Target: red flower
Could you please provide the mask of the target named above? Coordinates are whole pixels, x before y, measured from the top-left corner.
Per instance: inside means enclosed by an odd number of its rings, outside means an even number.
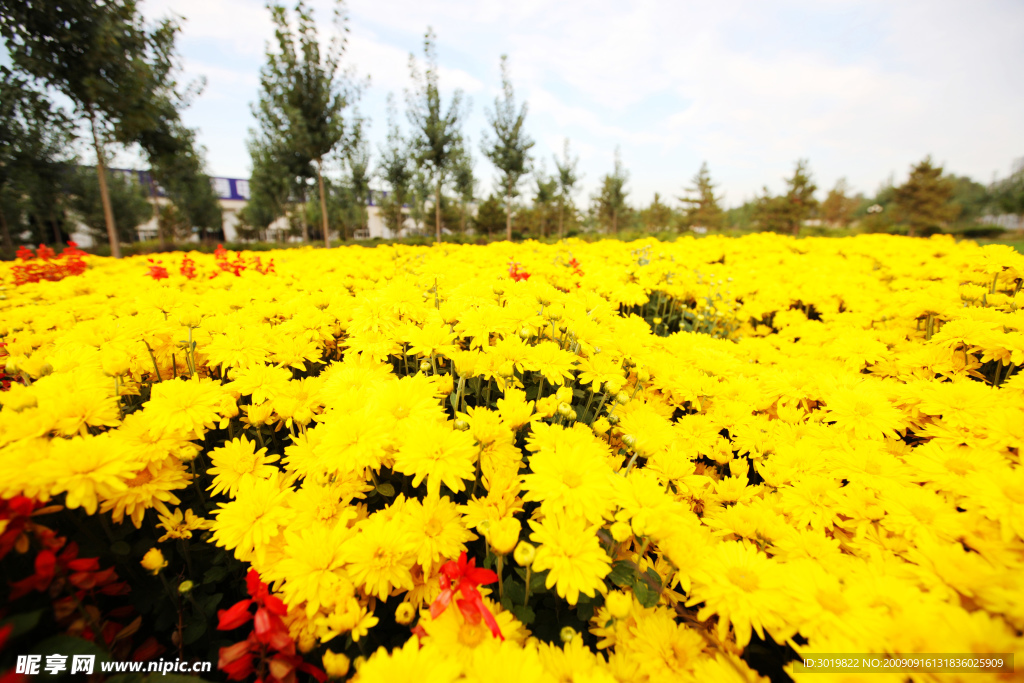
[[[515,281],[521,281],[529,279],[531,274],[525,271],[520,270],[520,264],[513,262],[510,263],[509,276]]]
[[[169,279],[169,274],[166,268],[161,265],[162,261],[156,260],[149,258],[148,260],[151,264],[149,270],[146,274],[156,280],[165,279]]]
[[[457,592],[463,597],[455,601],[467,622],[475,624],[483,619],[490,629],[494,637],[504,639],[496,620],[484,603],[477,587],[495,582],[499,578],[494,571],[475,567],[475,558],[467,560],[467,554],[463,552],[458,561],[450,561],[441,566],[440,586],[442,590],[431,606],[431,617],[435,619],[444,612]]]

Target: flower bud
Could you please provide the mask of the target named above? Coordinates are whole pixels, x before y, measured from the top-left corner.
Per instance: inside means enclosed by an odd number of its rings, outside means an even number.
[[[396,608],[395,617],[396,624],[407,625],[414,619],[416,612],[415,608],[410,602],[403,602]]]
[[[464,431],[469,430],[470,426],[468,422],[462,419],[457,419],[454,423],[454,428],[459,431]]]
[[[560,638],[563,643],[568,643],[572,642],[577,635],[577,631],[570,626],[564,626],[560,631]]]
[[[178,592],[183,595],[188,593],[192,590],[194,586],[193,582],[189,580],[185,580],[180,583],[178,587]]]
[[[335,653],[328,649],[323,656],[323,662],[324,670],[330,678],[335,679],[343,678],[348,674],[351,662],[345,654],[341,653]]]
[[[525,541],[520,541],[515,548],[513,556],[515,560],[520,566],[527,567],[531,566],[536,557],[536,547]]]
[[[565,416],[566,420],[570,422],[575,422],[578,418],[577,412],[571,408]]]
[[[625,619],[629,614],[632,607],[632,598],[626,593],[619,591],[611,591],[606,597],[605,604],[611,616],[617,619]]]
[[[564,402],[560,402],[558,406],[557,411],[559,415],[563,417],[567,417],[572,410],[570,404]]]
[[[420,362],[420,372],[430,372],[432,367],[430,361],[425,359]]]
[[[530,328],[524,325],[520,330],[519,335],[524,340],[528,339],[532,336],[532,332]]]
[[[626,392],[621,391],[616,394],[615,399],[616,403],[623,405],[629,402],[630,398]]]
[[[159,574],[168,564],[161,551],[156,548],[151,548],[144,556],[140,563],[147,571],[151,572],[154,576]]]
[[[627,541],[633,534],[630,525],[622,521],[618,521],[613,523],[610,529],[610,533],[615,541],[621,543]]]
[[[573,391],[571,387],[561,387],[556,391],[556,396],[560,402],[571,403],[573,396]]]
[[[177,320],[182,326],[195,328],[200,326],[202,320],[203,314],[202,310],[196,306],[184,306],[177,313]]]
[[[494,285],[492,288],[492,292],[497,295],[500,296],[505,293],[504,292],[504,288],[498,285]]]
[[[638,370],[637,375],[638,381],[642,383],[646,383],[650,381],[650,373],[646,368]]]
[[[614,414],[610,414],[606,418],[610,425],[617,425],[620,421],[620,417]]]
[[[521,529],[521,524],[515,517],[509,516],[493,522],[488,531],[487,538],[494,552],[500,555],[505,555],[513,551],[519,540],[519,536]]]
[[[597,434],[605,434],[609,430],[611,426],[608,420],[604,417],[600,417],[593,422],[591,426],[592,430]]]
[[[656,325],[660,325],[661,324],[663,319],[660,317],[654,317],[652,322]]]
[[[635,448],[637,442],[636,437],[630,434],[627,434],[622,437],[622,441],[628,448],[633,449]]]

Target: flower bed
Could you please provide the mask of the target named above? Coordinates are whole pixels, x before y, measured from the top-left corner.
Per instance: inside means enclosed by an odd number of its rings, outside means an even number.
[[[755,680],[785,676],[806,653],[1008,653],[1024,651],[1024,418],[1023,256],[1009,248],[884,236],[801,240],[756,234],[740,239],[462,246],[276,251],[269,266],[245,254],[165,256],[161,260],[86,258],[76,277],[28,283],[4,264],[0,330],[6,361],[0,430],[0,572],[12,584],[0,617],[0,674],[20,652],[76,647],[110,659],[216,659],[221,678],[398,680],[565,681]]]

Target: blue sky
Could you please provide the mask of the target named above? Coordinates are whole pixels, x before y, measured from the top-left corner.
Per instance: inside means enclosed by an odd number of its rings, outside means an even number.
[[[347,63],[372,80],[359,109],[371,118],[370,136],[375,148],[385,135],[385,97],[395,92],[405,125],[403,90],[409,87],[408,54],[421,54],[423,34],[429,24],[437,32],[442,91],[461,88],[472,105],[463,127],[472,142],[481,193],[492,190],[494,170],[478,150],[489,109],[499,91],[499,56],[507,52],[517,98],[528,101],[527,132],[536,140],[535,155],[549,173],[566,137],[580,160],[584,178],[579,200],[587,201],[603,175],[611,170],[617,146],[629,175],[630,203],[647,205],[656,191],[669,200],[680,194],[705,159],[729,206],[754,196],[764,185],[778,193],[797,158],[807,157],[821,196],[843,175],[856,190],[871,194],[891,174],[900,183],[911,165],[928,154],[952,172],[986,182],[1008,173],[1014,159],[1024,155],[1024,93],[1018,77],[1024,64],[1024,3],[1017,1],[778,0],[772,3],[728,0],[714,2],[495,0],[458,1],[350,0]],[[187,123],[200,131],[211,174],[245,178],[250,169],[245,143],[267,40],[273,36],[268,12],[259,0],[145,0],[142,9],[151,20],[173,13],[185,18],[179,49],[187,77],[206,76],[207,90],[184,115]],[[330,1],[311,0],[325,33],[330,31]]]

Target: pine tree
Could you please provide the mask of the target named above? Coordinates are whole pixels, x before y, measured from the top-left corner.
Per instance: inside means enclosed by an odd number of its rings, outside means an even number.
[[[685,190],[691,196],[678,198],[686,205],[684,210],[682,224],[687,227],[700,226],[713,230],[721,230],[724,220],[724,214],[719,204],[720,198],[716,196],[714,192],[715,186],[711,180],[707,162],[704,162],[698,172],[691,181],[693,185]]]
[[[666,230],[672,225],[674,217],[674,213],[670,207],[662,202],[659,193],[655,192],[651,204],[640,212],[640,219],[644,227],[647,232],[658,232]]]
[[[820,210],[821,219],[829,226],[839,228],[846,228],[852,220],[854,212],[860,202],[858,198],[849,195],[849,187],[845,178],[840,178],[832,190],[830,190],[825,200],[821,203]]]
[[[620,150],[616,147],[613,173],[603,176],[600,192],[594,197],[597,220],[604,224],[612,234],[618,235],[621,220],[628,209],[626,198],[629,192],[625,190],[625,185],[628,180],[628,173],[622,165]]]
[[[508,74],[507,55],[501,55],[501,72],[503,91],[503,98],[495,98],[494,111],[488,113],[488,120],[495,136],[493,140],[485,137],[483,144],[483,153],[499,171],[498,185],[504,195],[507,220],[506,229],[506,240],[512,240],[512,199],[519,195],[518,185],[522,177],[528,172],[530,164],[529,150],[534,146],[534,141],[527,136],[523,128],[528,107],[525,101],[517,112],[513,88]]]
[[[907,182],[895,189],[894,201],[899,219],[907,224],[910,236],[915,236],[929,229],[940,229],[942,225],[956,217],[959,209],[950,201],[953,194],[953,185],[948,179],[943,177],[943,167],[933,165],[931,157],[927,157],[912,167]]]
[[[576,191],[577,184],[582,177],[577,170],[579,158],[570,156],[569,141],[567,137],[564,142],[563,157],[560,161],[556,156],[555,163],[557,171],[556,179],[558,183],[558,238],[562,238],[564,234],[564,218],[567,210],[572,211],[574,207],[572,198]]]
[[[384,182],[387,188],[387,193],[380,203],[384,223],[395,237],[399,236],[405,222],[403,206],[410,201],[414,171],[412,164],[412,151],[410,142],[403,137],[397,122],[397,112],[393,95],[389,94],[387,99],[388,129],[385,145],[378,148],[380,158],[376,174],[378,178]]]
[[[429,180],[433,191],[435,219],[435,240],[441,242],[441,190],[447,176],[451,171],[462,141],[460,126],[463,115],[461,104],[463,95],[461,90],[456,90],[446,112],[443,107],[440,89],[435,35],[429,27],[424,38],[424,50],[425,70],[421,75],[412,54],[409,60],[414,89],[406,93],[408,118],[412,127],[415,156],[424,176],[424,181]],[[423,206],[423,192],[419,190],[419,207]]]

